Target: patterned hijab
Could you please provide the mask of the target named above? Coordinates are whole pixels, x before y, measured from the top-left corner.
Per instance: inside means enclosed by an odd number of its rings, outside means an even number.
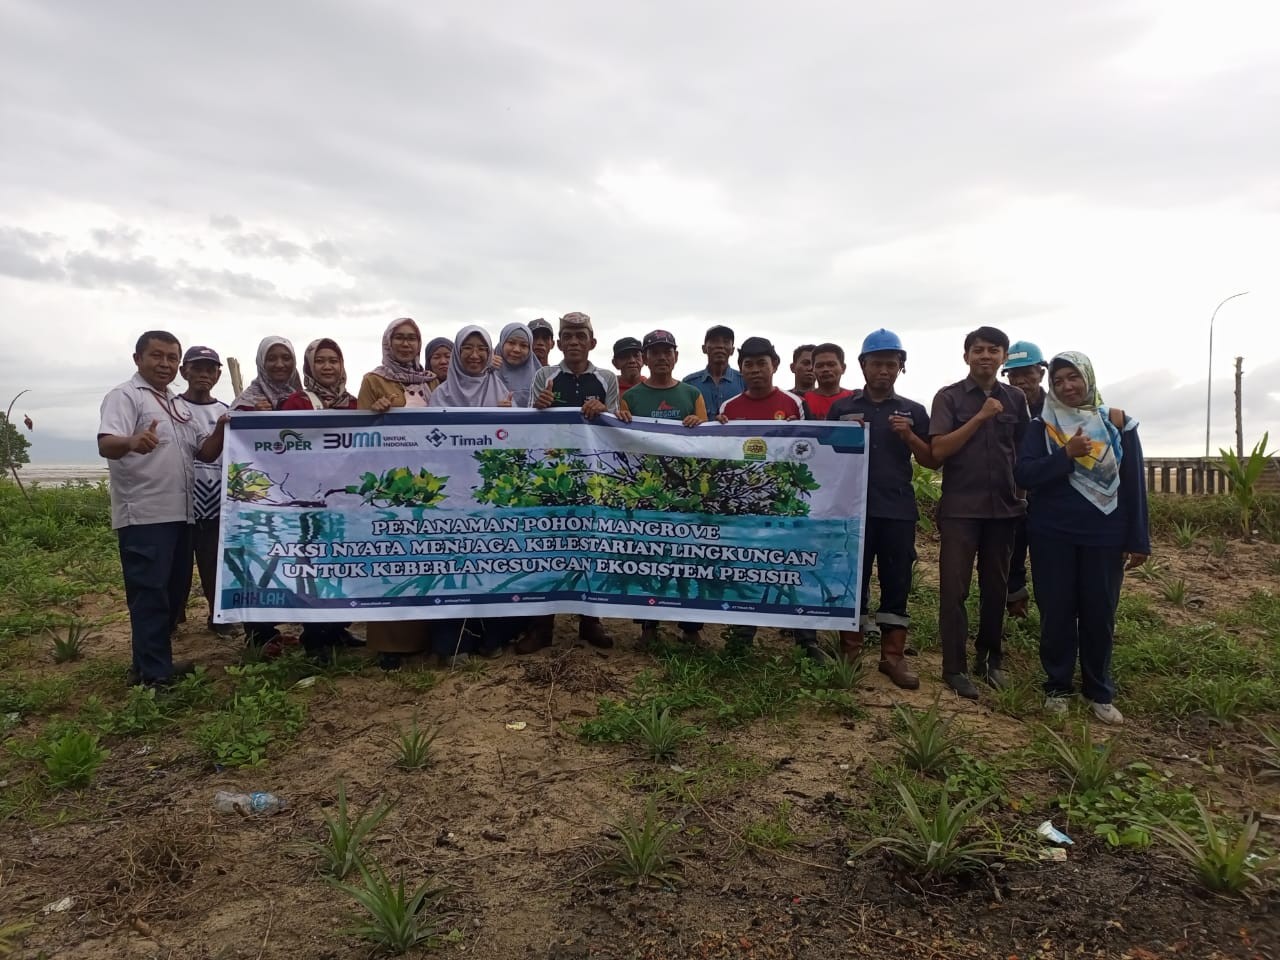
[[[476,334],[481,335],[492,359],[492,343],[487,333],[480,327],[472,325],[463,328],[455,338],[449,373],[446,379],[430,396],[428,405],[434,407],[497,407],[512,394],[499,378],[497,372],[487,360],[481,375],[471,375],[463,369],[460,359],[462,344],[469,336]]]
[[[415,321],[410,318],[398,318],[387,327],[382,337],[382,363],[371,372],[387,380],[403,384],[412,385],[435,382],[435,375],[424,368],[419,354],[406,364],[396,360],[392,348],[392,335],[401,326],[411,326],[421,342],[421,332]]]
[[[347,379],[342,351],[334,340],[326,337],[311,342],[304,352],[303,373],[303,384],[305,390],[316,395],[321,400],[324,409],[338,408],[345,409],[354,405],[354,398],[346,390]],[[341,365],[341,376],[334,386],[325,386],[315,379],[313,371],[314,356],[322,348],[328,348],[337,353]]]
[[[1079,431],[1090,441],[1090,452],[1076,459],[1069,480],[1072,487],[1104,514],[1111,514],[1117,508],[1120,483],[1119,468],[1123,455],[1121,432],[1111,421],[1109,408],[1102,403],[1091,362],[1082,352],[1066,351],[1055,356],[1050,364],[1050,382],[1043,413],[1047,446],[1051,453],[1064,447],[1069,439]],[[1078,406],[1071,406],[1059,399],[1052,382],[1053,372],[1065,366],[1074,367],[1085,380],[1085,400]],[[1125,430],[1136,426],[1136,421],[1127,421]]]
[[[541,365],[538,359],[532,350],[532,335],[528,325],[518,322],[508,323],[502,330],[498,345],[498,354],[502,357],[502,349],[510,339],[523,339],[530,349],[525,361],[520,366],[513,366],[503,357],[502,366],[498,368],[498,375],[512,395],[512,402],[514,407],[526,407],[530,405],[530,394],[534,376]]]
[[[231,403],[233,408],[244,407],[255,408],[260,401],[264,400],[268,402],[273,410],[278,408],[283,401],[292,394],[303,389],[296,365],[296,352],[288,339],[278,336],[267,336],[260,342],[256,355],[256,376],[238,397]],[[294,361],[294,368],[288,380],[282,385],[273,383],[268,377],[265,366],[267,355],[271,348],[282,344],[289,352]]]

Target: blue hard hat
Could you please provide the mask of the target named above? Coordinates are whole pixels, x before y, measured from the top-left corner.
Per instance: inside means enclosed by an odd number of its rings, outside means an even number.
[[[863,341],[858,359],[861,360],[867,353],[894,351],[900,353],[903,363],[906,363],[906,352],[899,337],[894,333],[882,327],[868,335]]]
[[[1017,341],[1010,346],[1006,362],[1004,366],[1004,371],[1038,365],[1045,366],[1045,361],[1041,349],[1035,344],[1028,341]]]

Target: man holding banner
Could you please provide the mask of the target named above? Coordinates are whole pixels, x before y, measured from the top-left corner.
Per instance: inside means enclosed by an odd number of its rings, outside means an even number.
[[[561,317],[557,345],[563,356],[559,365],[542,367],[535,375],[530,394],[532,406],[539,409],[580,406],[583,417],[591,419],[604,412],[618,413],[620,399],[617,377],[612,373],[596,367],[590,362],[589,353],[597,344],[589,315],[581,312],[571,312]],[[514,647],[517,654],[527,654],[552,645],[554,633],[554,614],[536,618]],[[579,617],[579,638],[595,648],[613,648],[614,640],[605,630],[599,617],[583,615]]]

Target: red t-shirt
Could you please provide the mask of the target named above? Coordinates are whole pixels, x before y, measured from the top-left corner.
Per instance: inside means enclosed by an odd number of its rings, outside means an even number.
[[[305,391],[297,391],[288,396],[280,405],[279,410],[303,410],[308,411],[317,409]],[[332,409],[356,409],[356,402],[353,398],[348,404],[331,408]]]
[[[775,387],[771,393],[762,398],[752,398],[744,392],[726,401],[720,408],[720,412],[730,420],[775,420],[804,419],[804,411],[801,399],[794,394]]]
[[[835,394],[830,396],[825,396],[814,390],[806,392],[804,396],[804,401],[807,406],[812,419],[826,420],[833,404],[838,400],[853,395],[854,391],[847,389],[842,389]]]

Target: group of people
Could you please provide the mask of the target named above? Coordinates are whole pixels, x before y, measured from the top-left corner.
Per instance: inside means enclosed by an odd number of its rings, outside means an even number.
[[[1150,554],[1142,452],[1134,419],[1102,402],[1088,356],[1068,350],[1046,360],[1039,348],[986,325],[968,334],[963,343],[966,376],[936,392],[930,408],[897,392],[908,354],[899,336],[881,328],[862,339],[852,388],[844,349],[836,343],[805,344],[791,352],[792,388],[777,384],[782,359],[767,337],[749,336],[739,346],[729,326],[712,326],[702,341],[706,367],[677,379],[677,339],[664,329],[614,343],[610,371],[590,361],[597,344],[590,316],[571,311],[557,322],[508,323],[495,341],[478,325],[426,342],[412,318],[395,319],[382,334],[382,362],[350,393],[342,350],[333,338],[314,339],[299,358],[287,338],[268,336],[258,345],[255,379],[228,405],[212,397],[223,367],[216,350],[196,345],[183,354],[173,334],[150,330],[136,344],[134,377],[106,394],[98,434],[100,454],[109,460],[112,504],[132,625],[132,681],[164,686],[191,666],[173,661],[170,636],[185,614],[195,562],[211,613],[216,579],[222,435],[229,411],[500,407],[574,407],[590,420],[605,414],[678,420],[691,430],[713,420],[858,420],[867,428],[868,475],[862,565],[862,619],[840,632],[840,653],[851,658],[878,641],[880,670],[897,686],[914,690],[920,681],[908,662],[909,609],[918,516],[912,461],[943,474],[937,520],[940,542],[938,614],[945,684],[962,698],[979,699],[978,680],[998,689],[1005,684],[1001,644],[1006,616],[1026,617],[1028,553],[1040,621],[1046,710],[1065,712],[1079,662],[1082,694],[1100,721],[1122,723],[1109,667],[1122,574]],[[367,642],[387,670],[428,649],[454,666],[469,657],[532,652],[552,644],[554,615],[533,618],[369,623]],[[299,638],[310,654],[362,643],[343,623],[309,625]],[[248,624],[246,639],[272,653],[293,640],[275,624]],[[599,618],[581,616],[578,637],[596,648],[615,644]],[[966,605],[976,564],[979,600],[975,651],[970,664]],[[813,657],[826,657],[814,630],[794,630],[793,639]],[[749,645],[756,629],[734,625],[728,642]],[[640,643],[657,640],[658,623],[642,621]],[[682,623],[685,641],[700,642],[701,624]],[[870,612],[873,572],[880,588],[876,611]],[[170,386],[180,373],[188,387],[179,395]]]

